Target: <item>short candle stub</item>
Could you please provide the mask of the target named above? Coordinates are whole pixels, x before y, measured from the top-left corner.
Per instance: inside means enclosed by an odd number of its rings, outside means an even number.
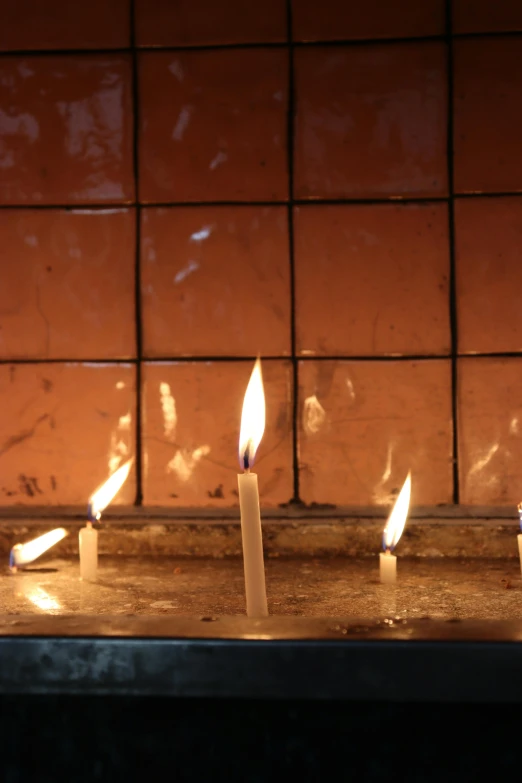
[[[79,531],[79,537],[80,580],[84,581],[95,581],[97,576],[98,560],[98,533],[90,520],[86,522],[86,526]]]
[[[397,557],[391,554],[390,549],[380,554],[380,582],[383,584],[396,584],[397,568]]]

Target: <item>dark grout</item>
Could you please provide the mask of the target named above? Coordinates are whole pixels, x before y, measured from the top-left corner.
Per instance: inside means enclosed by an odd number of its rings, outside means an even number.
[[[454,91],[453,74],[453,46],[451,34],[452,30],[452,0],[446,0],[447,50],[447,93],[448,111],[447,138],[447,165],[449,198],[448,221],[449,251],[449,310],[451,337],[451,391],[452,413],[452,455],[453,503],[458,505],[460,498],[459,457],[458,428],[458,370],[457,366],[458,346],[458,317],[457,313],[455,231],[454,206],[454,159],[453,136],[454,121],[453,112],[453,95]]]
[[[175,208],[260,207],[306,207],[340,205],[352,206],[367,205],[428,205],[432,203],[451,203],[456,200],[491,199],[522,197],[522,190],[485,193],[459,193],[455,192],[447,196],[394,197],[384,198],[319,198],[264,201],[194,201],[146,202],[142,201],[81,204],[0,204],[0,210],[57,210],[73,212],[78,211],[99,211],[119,209]]]
[[[136,373],[136,442],[135,446],[136,478],[136,494],[135,505],[141,506],[143,499],[143,466],[142,443],[142,363],[143,354],[142,337],[141,290],[140,260],[141,256],[141,208],[138,202],[135,208],[136,212],[135,219],[136,223],[135,240],[135,305]],[[135,0],[130,0],[129,6],[132,53],[132,86],[134,107],[133,116],[133,164],[135,195],[137,201],[139,197],[139,94],[137,53],[135,47]]]
[[[403,36],[376,38],[342,38],[310,41],[290,40],[273,41],[184,45],[136,45],[135,40],[134,20],[131,20],[131,45],[122,47],[35,49],[17,49],[0,51],[0,57],[42,57],[116,55],[131,55],[145,53],[176,53],[217,51],[226,50],[281,49],[291,46],[298,48],[339,47],[360,47],[384,45],[400,45],[448,41],[449,39],[460,40],[511,38],[522,38],[522,31],[489,31],[437,34],[418,36]],[[130,0],[132,14],[134,0]]]
[[[485,352],[450,354],[434,354],[424,355],[412,354],[367,356],[369,355],[298,355],[261,355],[262,361],[289,362],[293,365],[303,362],[360,362],[373,363],[400,362],[426,362],[456,360],[461,361],[495,359],[522,359],[522,351],[518,352]],[[135,357],[129,358],[22,358],[0,358],[0,365],[45,365],[49,364],[66,365],[103,365],[112,366],[125,365],[164,364],[169,363],[176,364],[221,363],[244,362],[252,363],[257,359],[257,355],[236,356],[238,355],[222,356],[211,355],[205,356],[188,356],[190,355],[150,357],[143,355],[139,359]]]
[[[298,440],[298,363],[296,353],[296,305],[295,282],[295,254],[293,214],[294,196],[294,155],[295,107],[294,64],[294,47],[292,43],[292,0],[287,0],[287,16],[288,60],[289,65],[288,76],[287,143],[288,187],[289,196],[288,213],[288,225],[290,288],[290,331],[292,370],[292,453],[293,475],[293,497],[291,502],[300,503],[300,480],[298,451],[299,447]]]

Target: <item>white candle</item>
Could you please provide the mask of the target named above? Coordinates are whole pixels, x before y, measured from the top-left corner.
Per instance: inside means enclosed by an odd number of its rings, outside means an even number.
[[[400,538],[404,529],[408,515],[411,493],[411,473],[409,473],[393,507],[383,532],[383,546],[384,552],[380,554],[380,581],[384,584],[391,584],[396,582],[397,564],[397,558],[392,553]]]
[[[517,537],[518,541],[518,555],[520,559],[520,571],[522,574],[522,533],[519,533]],[[522,531],[522,503],[518,503],[518,517],[520,521],[520,528]]]
[[[384,584],[392,584],[396,582],[397,568],[397,557],[388,552],[380,553],[380,581]]]
[[[93,581],[97,578],[98,558],[98,531],[93,528],[92,524],[89,520],[85,527],[80,530],[79,535],[80,579],[87,581]]]
[[[243,551],[246,603],[248,617],[264,617],[268,615],[265,580],[260,510],[257,474],[250,472],[257,449],[263,436],[265,425],[265,404],[260,359],[255,364],[245,395],[242,412],[239,445],[239,457],[244,473],[238,475],[238,483]]]
[[[246,472],[238,475],[238,482],[241,522],[246,600],[247,612],[248,617],[263,617],[268,615],[265,580],[262,535],[257,474]]]

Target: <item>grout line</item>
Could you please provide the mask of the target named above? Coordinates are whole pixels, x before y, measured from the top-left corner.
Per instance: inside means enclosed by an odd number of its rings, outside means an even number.
[[[522,190],[516,191],[482,192],[484,193],[476,192],[454,192],[454,198],[461,199],[475,199],[479,198],[483,199],[519,197],[522,196]]]
[[[293,218],[294,190],[294,125],[295,103],[294,80],[294,48],[292,42],[292,0],[287,0],[288,74],[287,142],[288,188],[289,197],[288,210],[289,271],[290,275],[290,334],[292,369],[292,454],[293,476],[293,497],[291,502],[300,503],[300,481],[298,452],[299,448],[298,437],[298,416],[299,412],[298,393],[298,362],[296,352],[296,312],[295,267],[294,230]]]
[[[370,363],[403,362],[425,362],[451,360],[469,360],[500,359],[509,358],[522,359],[522,352],[488,352],[478,353],[439,354],[423,355],[406,354],[397,356],[341,355],[307,355],[303,356],[295,355],[261,355],[262,361],[271,361],[294,362],[298,364],[302,362],[366,362]],[[189,356],[172,356],[150,357],[141,354],[141,359],[135,358],[35,358],[0,358],[0,365],[34,365],[61,364],[114,366],[144,363],[149,364],[171,363],[178,364],[200,363],[255,362],[258,354],[250,356]]]
[[[239,51],[263,49],[286,49],[289,45],[306,48],[349,46],[362,46],[418,43],[445,40],[443,35],[428,36],[366,39],[344,39],[309,41],[293,41],[289,40],[260,42],[224,43],[188,45],[157,46],[151,45],[135,46],[134,41],[130,47],[68,49],[48,49],[44,50],[34,49],[20,49],[0,52],[0,57],[42,57],[114,55],[122,55],[174,53],[191,53],[219,51]],[[134,40],[133,22],[131,21],[131,35]],[[131,13],[133,5],[135,0],[131,0]]]
[[[137,202],[135,219],[135,235],[136,239],[135,252],[135,300],[136,374],[136,456],[136,491],[135,506],[141,506],[143,499],[143,485],[142,424],[142,331],[141,300],[140,249],[141,239],[141,207]],[[137,201],[139,192],[139,108],[138,59],[136,45],[135,14],[135,0],[130,0],[129,8],[132,55],[133,126],[133,164],[135,195]]]
[[[458,369],[457,365],[458,347],[458,322],[456,284],[455,252],[454,188],[453,107],[454,81],[453,66],[453,51],[451,34],[452,28],[452,0],[446,0],[447,54],[448,119],[447,130],[447,165],[449,198],[448,219],[449,245],[449,309],[451,336],[451,391],[453,427],[452,432],[452,464],[453,486],[453,504],[459,504],[460,498],[458,423]]]
[[[113,506],[103,514],[103,525],[123,525],[127,527],[139,527],[161,519],[174,526],[181,525],[200,526],[240,524],[237,506],[211,507],[137,506]],[[357,524],[363,521],[382,524],[389,514],[389,507],[340,507],[315,508],[301,504],[263,508],[263,521],[271,524],[292,525],[297,521],[303,524]],[[489,507],[478,507],[445,505],[441,506],[413,506],[408,515],[408,529],[413,522],[422,526],[445,526],[496,527],[500,525],[516,529],[512,510],[505,506]],[[85,510],[80,507],[68,506],[5,506],[0,506],[0,527],[5,530],[9,526],[20,526],[48,524],[48,519],[61,520],[68,524],[81,526],[85,524]]]
[[[285,49],[289,44],[293,47],[306,48],[349,46],[360,47],[386,45],[411,44],[447,41],[451,38],[457,39],[522,38],[522,31],[493,31],[449,33],[420,36],[358,39],[352,38],[343,38],[309,41],[290,40],[257,42],[226,43],[164,46],[160,45],[150,45],[136,46],[135,41],[134,20],[131,20],[131,29],[132,45],[128,47],[108,47],[68,49],[17,49],[0,51],[0,57],[41,57],[115,55],[129,54],[133,56],[140,53],[179,53],[231,50],[270,49]],[[131,0],[131,13],[135,1]]]
[[[181,208],[256,207],[289,207],[289,200],[262,201],[252,200],[250,201],[199,201],[185,202],[181,201],[159,202],[116,202],[81,204],[0,204],[0,210],[59,210],[71,212],[84,211],[126,210],[136,208]],[[492,193],[454,193],[450,196],[424,196],[400,198],[396,197],[382,198],[333,198],[291,199],[292,206],[309,207],[339,205],[353,206],[390,205],[428,205],[432,203],[448,203],[452,200],[493,199],[522,197],[522,191],[505,191]]]

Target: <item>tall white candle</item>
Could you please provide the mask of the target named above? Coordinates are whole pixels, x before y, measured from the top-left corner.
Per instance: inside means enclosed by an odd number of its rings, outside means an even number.
[[[518,555],[520,559],[520,573],[522,573],[522,533],[519,533],[517,537],[518,541]],[[520,521],[520,528],[522,531],[522,503],[518,503],[518,517]]]
[[[244,472],[238,475],[238,485],[241,522],[247,616],[252,617],[263,617],[268,615],[265,580],[259,496],[257,475],[250,471],[265,428],[265,402],[260,359],[256,362],[244,397],[239,444],[239,459]]]
[[[391,584],[396,582],[397,566],[397,558],[392,553],[400,538],[404,529],[408,514],[411,494],[411,472],[407,477],[391,512],[383,532],[383,546],[384,552],[380,554],[380,581],[384,584]]]

